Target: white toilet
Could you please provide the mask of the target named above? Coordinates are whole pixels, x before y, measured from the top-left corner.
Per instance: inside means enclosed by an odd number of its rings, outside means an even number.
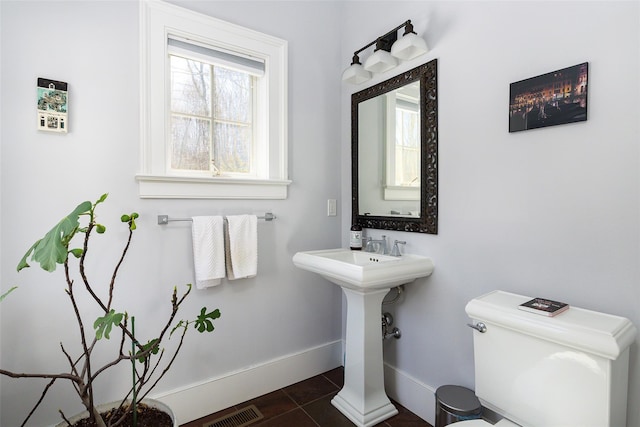
[[[475,391],[483,406],[504,417],[496,426],[553,427],[626,427],[629,345],[635,340],[636,328],[628,319],[574,307],[554,317],[549,317],[520,310],[518,306],[532,298],[496,290],[469,302],[465,310],[474,323]],[[487,427],[493,424],[483,420],[469,420],[455,423],[456,427]]]

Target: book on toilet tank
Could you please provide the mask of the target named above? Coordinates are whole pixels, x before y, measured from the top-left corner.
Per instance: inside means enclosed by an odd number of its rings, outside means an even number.
[[[522,310],[534,313],[551,317],[561,313],[565,311],[569,308],[569,305],[565,303],[547,299],[541,298],[535,298],[531,300],[519,305],[518,308]]]

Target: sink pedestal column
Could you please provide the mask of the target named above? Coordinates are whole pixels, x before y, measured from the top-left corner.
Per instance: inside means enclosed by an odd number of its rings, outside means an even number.
[[[399,412],[386,395],[384,385],[383,346],[381,332],[381,307],[384,296],[388,293],[390,289],[378,289],[363,291],[354,290],[343,287],[347,302],[345,369],[344,387],[332,400],[332,404],[354,423],[360,427],[368,427],[377,424]]]

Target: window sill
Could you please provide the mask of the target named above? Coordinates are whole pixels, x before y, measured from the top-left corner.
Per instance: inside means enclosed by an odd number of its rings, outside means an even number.
[[[420,187],[398,186],[386,186],[384,189],[384,200],[412,201],[420,201]]]
[[[135,176],[138,182],[140,198],[171,199],[287,199],[287,188],[291,181],[287,180],[255,179],[213,178],[180,177],[172,176],[145,175],[139,174]]]

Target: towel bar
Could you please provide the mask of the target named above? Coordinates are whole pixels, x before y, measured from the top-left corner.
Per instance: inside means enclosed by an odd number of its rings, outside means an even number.
[[[167,215],[158,215],[157,219],[158,221],[158,225],[165,225],[173,221],[192,221],[192,218],[171,218]],[[264,216],[260,216],[256,217],[259,219],[263,219],[266,221],[271,221],[275,219],[276,219],[276,217],[273,213],[269,212],[265,212]]]

